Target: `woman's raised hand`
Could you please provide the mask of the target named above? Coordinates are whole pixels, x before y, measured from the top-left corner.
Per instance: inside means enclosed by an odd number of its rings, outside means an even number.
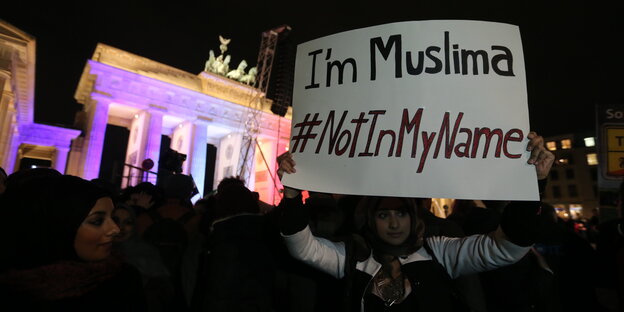
[[[278,175],[280,179],[281,180],[283,176],[284,172],[289,174],[297,172],[296,171],[295,166],[296,164],[292,157],[292,154],[289,152],[285,152],[277,157],[277,161],[279,166],[277,172]]]

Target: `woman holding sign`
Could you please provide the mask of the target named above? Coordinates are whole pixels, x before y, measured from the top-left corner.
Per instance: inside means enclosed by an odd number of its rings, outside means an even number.
[[[477,235],[461,238],[435,237],[423,238],[425,225],[417,212],[416,200],[409,198],[387,197],[365,197],[359,205],[363,210],[362,231],[345,241],[335,242],[313,236],[309,228],[307,213],[298,190],[286,187],[283,200],[280,204],[281,230],[290,253],[296,258],[337,278],[345,278],[348,285],[343,310],[356,311],[379,311],[389,309],[399,311],[458,311],[463,305],[455,294],[451,280],[461,275],[489,270],[512,264],[524,256],[530,249],[537,231],[536,218],[540,211],[540,202],[513,202],[506,207],[499,229],[487,235]],[[529,141],[527,148],[532,153],[528,163],[535,165],[538,179],[546,179],[555,156],[544,148],[543,138],[532,132],[528,135]],[[278,157],[279,166],[278,173],[280,177],[285,173],[295,173],[295,163],[290,152]]]

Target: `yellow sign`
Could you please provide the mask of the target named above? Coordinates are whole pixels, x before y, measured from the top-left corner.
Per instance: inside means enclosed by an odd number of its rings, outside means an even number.
[[[607,146],[608,152],[617,151],[624,151],[624,128],[607,128]]]
[[[608,163],[607,174],[611,176],[624,176],[624,152],[608,152]]]
[[[624,176],[624,128],[610,128],[610,127],[606,129],[607,137],[607,176],[619,177]]]

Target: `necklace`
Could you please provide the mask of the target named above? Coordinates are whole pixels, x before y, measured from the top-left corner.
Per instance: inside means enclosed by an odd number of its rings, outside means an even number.
[[[388,276],[383,270],[375,276],[373,284],[375,288],[375,293],[379,295],[384,302],[387,307],[391,306],[396,303],[401,301],[405,294],[405,286],[404,282],[405,280],[404,276],[401,271],[398,276],[393,278],[394,277]]]

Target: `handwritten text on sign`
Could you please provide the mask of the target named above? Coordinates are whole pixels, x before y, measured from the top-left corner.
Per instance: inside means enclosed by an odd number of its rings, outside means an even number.
[[[311,41],[298,47],[293,98],[293,116],[290,147],[297,163],[297,174],[285,177],[284,184],[297,188],[333,193],[398,196],[491,199],[537,199],[537,190],[534,169],[527,165],[526,136],[529,130],[526,89],[522,49],[518,27],[506,24],[468,21],[425,21],[389,24],[346,32]]]

